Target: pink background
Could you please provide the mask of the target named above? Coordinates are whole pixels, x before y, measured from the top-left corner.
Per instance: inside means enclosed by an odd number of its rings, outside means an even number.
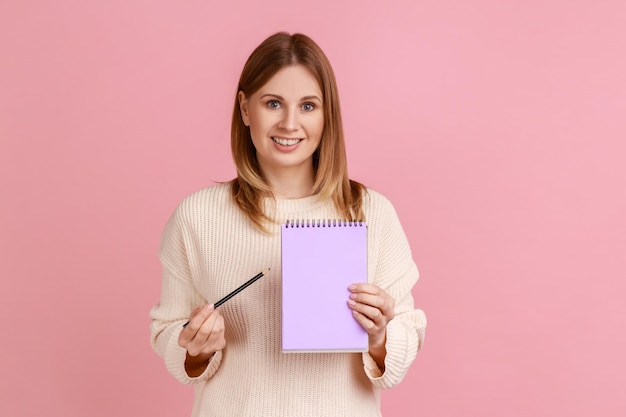
[[[397,208],[422,273],[414,298],[430,318],[425,347],[401,386],[382,394],[385,416],[626,416],[625,316],[626,189],[626,3],[622,1],[532,1],[464,0],[373,2],[351,1],[273,2],[149,1],[20,0],[0,2],[0,254],[1,258],[0,313],[2,336],[0,363],[0,416],[185,416],[191,408],[192,390],[175,382],[149,346],[148,310],[159,299],[160,269],[156,254],[163,225],[180,199],[197,189],[234,176],[229,151],[229,124],[236,80],[246,57],[261,40],[278,29],[308,33],[325,49],[335,68],[341,92],[352,176],[388,196]]]

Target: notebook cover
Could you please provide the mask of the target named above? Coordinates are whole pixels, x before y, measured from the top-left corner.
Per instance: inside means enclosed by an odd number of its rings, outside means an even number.
[[[368,350],[368,338],[367,333],[353,316],[352,311],[347,304],[350,293],[347,286],[356,282],[367,282],[367,227],[364,223],[317,221],[314,226],[308,223],[285,224],[281,225],[282,267],[282,351],[287,352],[317,352],[321,351],[350,352],[362,352]]]

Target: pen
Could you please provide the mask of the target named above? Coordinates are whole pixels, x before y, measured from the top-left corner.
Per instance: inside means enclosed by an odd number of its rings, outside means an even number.
[[[217,308],[233,297],[244,289],[269,272],[270,268],[268,268],[253,277],[236,289],[218,301],[214,304],[214,308]],[[183,328],[190,324],[188,320],[183,326]]]

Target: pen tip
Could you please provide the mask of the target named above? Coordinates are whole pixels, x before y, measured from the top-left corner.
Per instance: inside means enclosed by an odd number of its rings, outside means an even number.
[[[267,274],[269,272],[270,268],[267,268],[267,269],[263,271],[263,275]]]

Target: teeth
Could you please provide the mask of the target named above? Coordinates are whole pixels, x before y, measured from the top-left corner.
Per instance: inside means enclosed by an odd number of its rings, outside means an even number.
[[[272,137],[272,140],[277,143],[284,146],[291,146],[296,144],[302,139],[283,139],[285,138]]]

